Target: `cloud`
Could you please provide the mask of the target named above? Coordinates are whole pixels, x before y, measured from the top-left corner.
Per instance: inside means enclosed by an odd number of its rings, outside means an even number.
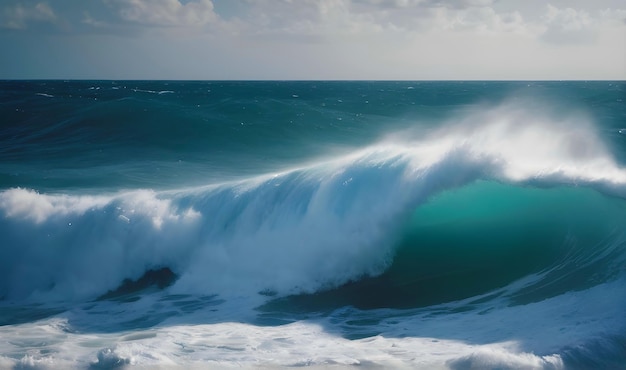
[[[429,0],[423,2],[430,7],[442,7],[454,9],[463,9],[475,7],[484,7],[492,5],[495,2],[492,0]]]
[[[552,0],[552,5],[535,6],[526,1],[464,0],[115,0],[9,0],[12,5],[0,5],[0,31],[10,35],[4,38],[6,49],[23,50],[22,57],[11,56],[3,69],[26,76],[25,60],[38,60],[41,50],[59,50],[58,55],[73,55],[56,67],[57,75],[70,75],[75,70],[84,71],[82,77],[109,74],[134,78],[166,75],[170,78],[319,78],[323,79],[364,78],[372,79],[415,78],[566,78],[571,75],[589,78],[624,78],[626,54],[623,48],[626,12],[622,4],[615,0],[571,3],[564,0]],[[33,62],[29,71],[43,68]]]
[[[433,19],[430,28],[439,31],[469,32],[470,33],[486,35],[504,35],[508,34],[527,35],[529,36],[533,34],[533,26],[525,20],[521,13],[517,12],[505,12],[499,13],[490,7],[479,7],[481,8],[455,9],[448,9],[444,8],[435,10]]]
[[[289,34],[293,39],[295,35],[309,35],[326,36],[330,39],[343,36],[358,35],[365,37],[386,33],[391,37],[397,37],[404,39],[427,32],[466,32],[484,34],[506,33],[529,34],[534,26],[527,22],[519,11],[498,12],[491,5],[493,0],[396,0],[392,1],[374,0],[321,0],[317,1],[303,0],[297,2],[288,0],[259,0],[249,1],[252,17],[245,18],[257,33],[278,34]]]
[[[492,5],[495,0],[390,0],[354,0],[358,3],[367,3],[381,7],[394,8],[413,8],[417,7],[428,8],[436,7],[457,8],[461,9],[471,7],[479,7]]]
[[[297,1],[285,0],[261,0],[253,1],[249,0],[247,9],[239,16],[239,35],[250,35],[255,37],[272,38],[283,41],[291,40],[297,42],[319,42],[323,40],[337,40],[345,36],[358,35],[365,37],[371,34],[380,32],[383,28],[378,19],[379,15],[364,11],[360,5],[348,0],[301,0]]]
[[[543,31],[540,35],[541,40],[553,44],[567,45],[580,44],[593,44],[600,36],[615,33],[622,35],[623,42],[624,31],[622,22],[626,17],[626,9],[605,9],[596,11],[591,13],[581,9],[565,8],[558,8],[548,3],[545,13],[541,19],[542,23]]]
[[[542,35],[542,39],[548,42],[559,44],[582,43],[588,43],[593,41],[596,36],[596,21],[590,14],[583,10],[578,10],[571,8],[560,9],[548,3],[546,13],[543,18],[544,24],[546,28]]]
[[[117,8],[120,17],[127,22],[150,26],[170,27],[174,26],[183,27],[196,27],[205,25],[214,21],[218,18],[214,10],[213,4],[211,0],[199,0],[182,3],[178,0],[105,0],[105,2]]]
[[[28,25],[33,22],[47,22],[54,23],[57,19],[56,14],[48,4],[44,2],[40,2],[29,6],[22,3],[15,4],[15,5],[6,7],[3,11],[1,27],[10,29],[21,30],[28,28]]]
[[[621,25],[626,24],[626,9],[614,9],[608,8],[600,11],[600,18],[608,23],[615,25]]]

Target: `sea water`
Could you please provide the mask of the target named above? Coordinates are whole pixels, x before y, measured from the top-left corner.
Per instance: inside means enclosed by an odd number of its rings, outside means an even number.
[[[388,369],[560,369],[625,368],[626,362],[626,82],[523,82],[157,81],[0,81],[0,369],[212,368],[282,368],[287,367]]]

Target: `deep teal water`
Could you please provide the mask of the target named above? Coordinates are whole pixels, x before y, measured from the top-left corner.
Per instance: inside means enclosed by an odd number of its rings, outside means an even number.
[[[255,82],[97,81],[3,81],[0,90],[0,324],[11,329],[59,317],[67,320],[70,333],[125,333],[167,327],[172,321],[188,325],[242,322],[261,328],[309,321],[322,322],[326,331],[351,340],[379,335],[398,338],[431,336],[485,345],[511,339],[522,340],[522,352],[559,356],[565,367],[616,366],[626,360],[624,315],[610,313],[626,310],[626,290],[623,285],[626,262],[626,90],[625,82],[423,82],[259,81]],[[449,320],[476,314],[503,318],[489,330],[460,325],[453,334],[420,329],[415,320]],[[527,330],[512,320],[521,312],[536,324],[533,336],[553,339],[551,346],[533,345]],[[18,362],[33,346],[0,347],[0,355]],[[598,308],[576,309],[576,304],[595,294],[608,297]],[[118,366],[100,355],[93,355],[95,366]],[[549,327],[575,331],[576,335],[550,335]],[[460,368],[471,365],[474,357],[446,364]],[[561,309],[568,314],[555,318],[541,313]],[[400,336],[395,326],[412,328]]]

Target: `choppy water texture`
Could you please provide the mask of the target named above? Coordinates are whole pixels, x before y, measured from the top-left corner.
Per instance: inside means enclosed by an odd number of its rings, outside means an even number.
[[[0,85],[0,368],[267,368],[302,367],[323,368],[560,369],[625,368],[626,357],[626,82],[260,82],[6,81]]]

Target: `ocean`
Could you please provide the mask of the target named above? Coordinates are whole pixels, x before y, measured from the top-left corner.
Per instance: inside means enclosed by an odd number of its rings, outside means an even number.
[[[0,81],[0,369],[283,369],[626,369],[626,81],[446,81]]]

